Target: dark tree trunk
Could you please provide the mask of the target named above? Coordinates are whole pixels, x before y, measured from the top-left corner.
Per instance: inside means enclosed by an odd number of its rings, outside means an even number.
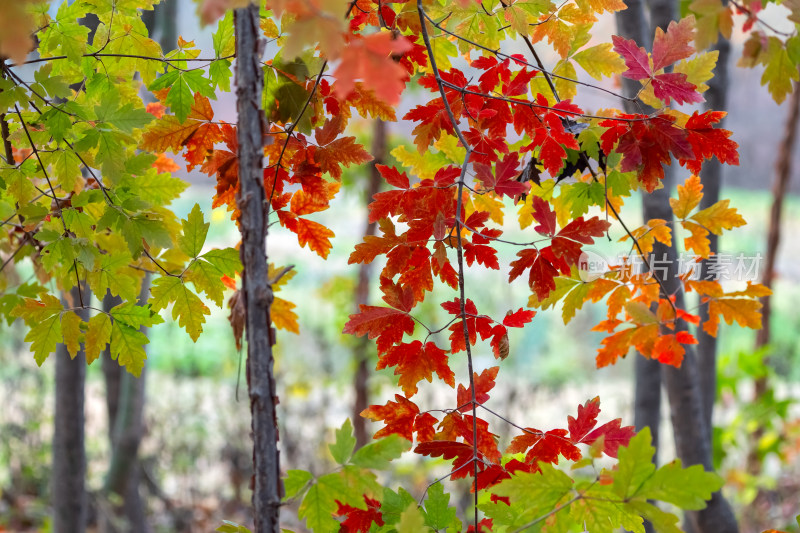
[[[713,410],[716,399],[717,377],[717,338],[706,333],[700,326],[697,331],[698,368],[704,415],[706,426],[712,433],[708,439],[713,439]],[[727,109],[727,97],[729,80],[728,67],[730,52],[730,43],[725,39],[720,39],[715,47],[719,54],[714,76],[708,83],[709,87],[705,94],[707,109],[723,111]],[[701,174],[704,194],[700,206],[703,210],[719,201],[722,181],[722,166],[716,158],[705,163]],[[710,269],[710,265],[715,260],[713,256],[708,260],[703,260],[701,264],[701,276],[704,280]],[[718,250],[718,236],[709,233],[710,250],[715,255]],[[708,306],[702,306],[699,313],[701,324],[708,320]]]
[[[677,454],[686,466],[700,464],[708,471],[713,471],[711,449],[710,432],[706,425],[698,376],[698,365],[695,353],[691,346],[686,346],[686,354],[680,368],[664,365],[663,371],[670,409]],[[720,492],[715,492],[705,509],[687,514],[692,529],[698,533],[738,533],[738,526],[731,507]],[[654,244],[653,255],[665,259],[666,273],[662,281],[666,294],[675,294],[675,305],[679,308],[685,308],[684,297],[678,275],[678,254],[674,244],[668,247],[660,243]],[[668,183],[665,187],[644,197],[644,210],[648,218],[660,218],[669,221],[673,220],[671,208],[668,202],[670,188]],[[685,329],[685,324],[679,323],[676,330]]]
[[[104,493],[107,497],[112,493],[121,497],[123,502],[122,509],[124,520],[103,523],[104,529],[110,531],[118,530],[147,533],[152,530],[146,519],[146,506],[140,492],[140,476],[141,468],[138,456],[138,451],[144,432],[143,414],[145,401],[146,366],[143,370],[141,376],[137,378],[122,369],[106,350],[103,359],[103,370],[106,381],[106,398],[109,422],[109,436],[111,444],[111,459],[104,486]],[[143,281],[139,300],[140,304],[146,303],[149,292],[149,275]],[[122,301],[118,298],[107,295],[103,302],[104,311],[108,311]]]
[[[368,443],[369,437],[366,427],[365,419],[359,414],[369,406],[368,378],[370,373],[369,368],[369,344],[366,337],[359,337],[354,348],[354,356],[357,366],[354,382],[355,399],[354,403],[353,424],[356,441],[356,447],[360,448]],[[376,165],[385,163],[387,148],[387,127],[385,122],[379,120],[374,123],[372,154],[374,159],[370,167],[365,201],[367,204],[371,202],[374,195],[379,193],[382,179]],[[360,305],[367,305],[369,297],[369,288],[372,276],[372,264],[362,263],[359,268],[358,281],[355,293],[355,308],[356,312],[360,309]],[[376,235],[376,223],[367,221],[364,233],[364,237]]]
[[[707,470],[713,470],[711,455],[711,432],[706,420],[703,395],[700,388],[698,364],[694,350],[688,349],[680,370],[670,366],[661,369],[670,404],[670,409],[677,454],[686,465],[701,464]],[[713,496],[706,509],[688,514],[690,528],[697,533],[719,533],[738,532],[738,527],[732,509],[718,491]],[[659,416],[652,408],[661,404],[654,396],[660,394],[660,388],[654,386],[655,378],[645,364],[637,364],[637,380],[636,406],[649,409],[637,418],[637,425],[649,419],[651,429],[658,424]],[[673,215],[668,201],[672,188],[672,166],[665,169],[664,188],[643,196],[643,213],[645,221],[656,218],[672,221]],[[617,20],[621,36],[635,39],[641,45],[648,45],[652,40],[653,33],[643,36],[645,13],[641,2],[628,2],[628,10],[618,13]],[[656,242],[652,253],[659,261],[664,257],[669,268],[663,283],[667,294],[676,294],[676,306],[684,307],[680,281],[677,276],[678,256],[674,241],[673,246],[667,247]],[[653,31],[658,27],[665,29],[676,16],[676,3],[672,0],[650,0],[648,4]],[[639,85],[629,83],[624,86],[628,95],[637,90]],[[647,378],[642,384],[637,381],[639,377]]]
[[[662,379],[661,364],[657,361],[636,354],[634,362],[634,425],[638,431],[645,427],[650,427],[653,445],[656,451],[653,457],[654,464],[658,464],[661,419]],[[646,17],[646,10],[642,0],[628,0],[627,9],[617,14],[617,25],[620,36],[633,39],[641,45],[648,46],[651,40],[646,33],[647,24]],[[641,86],[638,81],[622,78],[624,95],[630,98],[636,95]],[[630,101],[625,101],[625,110],[630,113],[641,112],[641,108]],[[653,525],[645,521],[645,533],[654,533]],[[644,220],[649,218],[645,208],[643,214]]]
[[[86,462],[84,440],[84,414],[86,362],[83,346],[73,360],[64,345],[59,343],[56,351],[55,425],[52,450],[53,456],[52,491],[53,520],[52,524],[54,533],[82,533],[86,530],[87,508],[87,494],[85,486]],[[67,307],[77,307],[82,299],[77,287],[70,290]],[[88,311],[77,309],[76,313],[84,320],[88,320]],[[88,293],[84,293],[84,298],[88,298]]]
[[[253,483],[254,533],[277,533],[279,529],[279,515],[283,490],[280,475],[276,408],[277,398],[273,369],[272,347],[275,337],[268,312],[274,296],[268,276],[266,246],[268,205],[265,195],[262,163],[265,128],[265,117],[261,107],[263,87],[258,4],[235,10],[235,25],[237,56],[236,64],[240,190],[237,199],[240,217],[242,271],[242,295],[245,299],[246,315],[247,359],[246,369],[252,419],[254,476]]]

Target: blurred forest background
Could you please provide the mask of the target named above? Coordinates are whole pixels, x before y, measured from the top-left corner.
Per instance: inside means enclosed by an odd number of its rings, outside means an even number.
[[[135,471],[145,531],[211,531],[224,519],[248,522],[251,441],[242,356],[236,350],[226,311],[214,310],[198,345],[171,322],[151,329],[145,382],[142,437]],[[795,150],[789,194],[784,199],[783,242],[778,254],[773,301],[772,341],[768,351],[753,352],[755,333],[734,327],[724,328],[721,337],[716,461],[728,483],[726,490],[743,518],[771,523],[789,523],[800,506],[800,309],[796,303],[800,298],[800,150]],[[280,331],[276,349],[282,467],[324,472],[330,468],[326,443],[347,417],[352,417],[357,394],[356,375],[366,346],[340,333],[348,315],[352,313],[359,279],[359,265],[347,265],[347,257],[364,234],[369,171],[366,166],[345,174],[342,194],[320,220],[337,234],[327,262],[296,246],[294,237],[275,227],[268,240],[269,257],[280,267],[293,264],[292,277],[278,295],[296,304],[300,335]],[[632,355],[614,367],[596,371],[594,359],[600,336],[589,329],[602,318],[602,311],[587,307],[565,328],[558,309],[539,313],[531,326],[510,339],[511,355],[503,364],[511,370],[491,400],[502,411],[538,427],[552,428],[591,396],[600,395],[605,413],[632,423]],[[54,358],[38,369],[22,339],[22,329],[10,323],[0,338],[0,531],[47,531],[54,397]],[[764,256],[777,154],[790,104],[776,105],[759,83],[761,71],[731,67],[727,127],[740,145],[741,166],[725,168],[723,194],[743,215],[749,225],[720,240],[722,253]],[[98,360],[88,370],[86,405],[88,471],[93,523],[111,522],[108,502],[102,497],[112,458],[104,362]],[[201,28],[191,0],[168,0],[157,9],[151,23],[165,50],[174,48],[178,34],[209,50],[212,28]],[[473,297],[486,312],[526,306],[529,294],[522,284],[472,284]],[[178,174],[192,184],[174,211],[183,217],[196,202],[210,211],[213,183],[202,174]],[[369,403],[382,403],[394,389],[391,373],[374,371],[374,354],[367,353]],[[239,236],[224,208],[214,210],[208,244],[231,247]],[[437,464],[406,461],[394,474],[421,491],[437,472]],[[758,449],[764,460],[762,473],[748,472],[745,463],[753,445],[750,435],[757,421],[767,424]],[[214,104],[218,118],[235,122],[233,95],[227,93]],[[408,142],[408,132],[388,123],[388,151]],[[753,402],[753,380],[770,373],[769,392]],[[623,209],[630,225],[639,225],[641,209],[634,198]],[[663,458],[671,457],[672,440],[664,401]],[[363,121],[355,132],[369,146],[376,125]],[[444,312],[430,304],[420,310],[432,322],[442,322]],[[614,18],[607,18],[595,38],[606,41],[614,30]],[[583,102],[586,109],[618,105],[600,100]],[[413,92],[407,94],[398,115],[415,105]],[[478,354],[478,367],[490,366],[490,354]],[[505,269],[515,253],[509,248],[500,260]],[[734,36],[732,58],[738,57],[742,41]],[[23,282],[31,268],[17,265]],[[760,489],[762,505],[752,504]],[[453,394],[448,388],[428,394]],[[776,12],[776,24],[786,17]]]

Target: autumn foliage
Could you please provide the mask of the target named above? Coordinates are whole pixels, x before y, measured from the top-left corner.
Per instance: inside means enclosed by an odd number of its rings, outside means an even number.
[[[332,250],[334,233],[314,218],[336,199],[344,172],[373,160],[348,127],[358,119],[395,121],[399,102],[420,102],[398,119],[408,122],[412,140],[391,152],[398,164],[377,166],[387,188],[370,199],[369,217],[380,229],[350,252],[349,264],[379,263],[380,304],[364,305],[343,326],[344,333],[375,340],[379,369],[393,369],[400,391],[384,404],[370,406],[361,415],[375,422],[375,443],[355,452],[346,424],[330,449],[341,470],[316,478],[298,470],[289,471],[287,497],[300,500],[299,514],[314,531],[373,531],[396,524],[401,532],[461,526],[440,485],[431,486],[423,509],[407,493],[379,486],[372,471],[406,450],[447,461],[449,480],[468,479],[475,496],[472,530],[511,530],[543,521],[549,532],[598,522],[597,531],[641,527],[642,517],[674,527],[675,517],[647,503],[654,497],[686,509],[700,509],[721,482],[698,466],[682,469],[679,461],[655,470],[647,431],[636,434],[618,418],[601,423],[598,397],[579,405],[564,428],[536,429],[487,408],[504,360],[521,349],[509,343],[509,328],[524,328],[541,311],[560,304],[565,324],[588,302],[603,305],[607,317],[593,328],[605,335],[595,357],[599,368],[632,354],[679,367],[697,328],[716,336],[721,322],[760,328],[760,298],[769,291],[756,283],[732,292],[717,281],[679,275],[683,292],[697,294],[711,317],[700,325],[697,309],[680,309],[649,262],[654,243],[679,242],[699,260],[711,257],[708,238],[745,224],[727,199],[699,210],[704,188],[697,176],[708,159],[738,165],[738,146],[719,125],[723,111],[682,112],[680,105],[700,103],[717,56],[701,50],[709,43],[708,19],[688,17],[656,32],[649,54],[640,43],[614,36],[611,43],[589,44],[597,15],[625,8],[620,1],[522,2],[330,0],[299,2],[267,1],[259,29],[274,52],[265,61],[264,185],[270,219],[323,259]],[[150,7],[148,2],[108,3],[93,44],[75,22],[91,9],[84,1],[62,6],[56,18],[36,10],[42,61],[33,87],[22,82],[11,65],[4,65],[2,102],[14,152],[3,169],[4,197],[12,213],[3,247],[33,260],[38,280],[3,296],[4,314],[26,321],[30,346],[39,365],[63,341],[74,356],[83,342],[90,364],[106,346],[135,375],[144,367],[146,338],[138,329],[159,322],[164,309],[197,341],[210,311],[203,298],[222,306],[242,267],[237,249],[205,250],[208,224],[198,206],[182,221],[166,207],[186,186],[169,174],[178,167],[167,151],[216,181],[213,207],[226,205],[234,221],[240,220],[237,126],[216,119],[212,103],[217,91],[230,90],[235,45],[232,9],[243,1],[206,0],[200,9],[209,22],[219,19],[213,38],[214,57],[204,59],[193,42],[180,39],[176,50],[166,53],[145,35],[137,9]],[[650,220],[629,230],[623,215],[624,200],[638,190],[648,194],[661,187],[665,168],[674,162],[693,173],[670,202],[676,222]],[[642,83],[635,102],[653,105],[654,113],[587,108],[577,103],[585,91],[613,92],[602,80],[621,76]],[[492,317],[468,296],[475,272],[496,283],[513,283],[529,300]],[[123,304],[84,322],[73,311],[87,302],[63,303],[46,288],[52,280],[61,290],[83,283],[99,299],[108,291],[123,298]],[[580,259],[599,239],[621,240],[619,262],[587,280]],[[454,390],[449,405],[418,405],[418,391],[434,378]],[[276,298],[271,307],[275,327],[300,332],[292,302]],[[553,465],[593,466],[604,455],[617,461],[577,481]],[[244,307],[238,290],[228,302],[237,343],[241,342]],[[443,323],[426,325],[418,316],[419,304],[433,298]],[[147,304],[134,303],[144,271],[155,275]],[[547,44],[557,53],[557,64],[546,69],[535,50]],[[746,58],[771,64],[767,54],[750,39]],[[73,61],[103,61],[104,68],[85,75]],[[498,365],[474,369],[477,352],[492,354]],[[495,424],[510,424],[516,434],[503,446]],[[137,72],[155,101],[143,104],[133,72]],[[503,52],[512,38],[526,43],[529,54]],[[292,277],[273,264],[273,291]],[[504,265],[499,244],[516,246],[516,258]],[[599,83],[578,83],[576,65]],[[457,360],[467,361],[467,376],[454,373]],[[637,257],[648,268],[630,269]],[[68,88],[85,81],[83,91]]]

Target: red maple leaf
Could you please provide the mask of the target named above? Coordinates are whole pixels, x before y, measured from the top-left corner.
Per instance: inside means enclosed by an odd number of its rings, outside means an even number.
[[[588,401],[583,405],[578,406],[577,418],[568,417],[568,426],[570,437],[574,442],[580,442],[595,426],[597,422],[597,417],[600,412],[600,401],[598,396],[593,399]]]
[[[466,320],[459,320],[450,325],[448,329],[451,331],[450,339],[451,343],[451,352],[456,353],[466,349],[466,342],[463,325],[466,321],[467,329],[467,334],[470,344],[473,345],[477,342],[477,336],[479,333],[483,340],[493,335],[492,326],[493,320],[487,316],[477,314],[477,309],[471,299],[467,299],[465,307]],[[450,313],[456,315],[460,315],[460,299],[456,298],[451,302],[445,302],[440,305]]]
[[[514,312],[509,311],[503,319],[503,325],[510,327],[523,327],[525,323],[529,323],[535,316],[537,312],[521,308],[518,311]]]
[[[567,459],[573,461],[580,460],[581,455],[580,451],[567,436],[567,431],[563,429],[556,429],[545,432],[532,428],[526,428],[526,432],[513,438],[505,452],[513,454],[526,452],[525,462],[532,465],[539,461],[558,465],[559,454]]]
[[[651,118],[644,115],[636,115],[620,114],[619,118],[625,119],[626,123],[612,119],[601,121],[600,125],[608,128],[601,136],[601,147],[607,153],[614,150],[623,155],[621,166],[622,172],[638,171],[640,181],[648,192],[652,192],[664,176],[663,165],[671,165],[670,153],[678,159],[694,160],[695,156],[687,137],[687,132],[674,125],[675,117],[663,114]]]
[[[615,51],[622,56],[628,70],[621,75],[624,77],[635,80],[639,80],[651,77],[652,71],[647,52],[643,47],[639,47],[633,39],[627,39],[614,35],[612,39]]]
[[[510,263],[511,269],[509,276],[509,281],[512,281],[521,275],[530,268],[528,283],[540,300],[546,298],[550,291],[555,290],[555,278],[559,273],[552,263],[542,255],[538,249],[525,249],[519,251],[517,254],[518,259]]]
[[[380,502],[364,495],[364,499],[367,509],[359,509],[346,504],[341,503],[339,500],[335,500],[337,504],[337,509],[334,515],[340,517],[345,516],[345,520],[341,522],[340,533],[368,533],[373,523],[379,526],[384,525],[384,521],[380,510],[381,506]]]
[[[687,139],[691,146],[694,157],[693,159],[685,158],[679,162],[696,175],[700,173],[702,161],[715,156],[722,164],[739,165],[738,144],[730,139],[731,131],[719,128],[713,128],[713,124],[720,122],[727,113],[719,111],[707,111],[701,114],[695,111],[688,120],[684,128],[687,134]]]
[[[630,440],[636,433],[634,426],[621,427],[621,419],[616,419],[601,426],[590,433],[582,439],[583,443],[591,445],[602,436],[604,440],[603,443],[603,452],[611,457],[616,458],[620,446],[627,446]]]
[[[615,51],[622,56],[628,69],[622,76],[635,80],[643,80],[649,78],[653,86],[655,96],[668,104],[674,98],[678,104],[704,102],[703,98],[697,91],[697,87],[688,81],[686,74],[680,73],[657,73],[664,68],[690,56],[695,50],[693,44],[694,36],[693,22],[685,18],[680,23],[671,22],[666,32],[658,28],[654,40],[652,58],[652,66],[644,48],[638,47],[633,40],[627,40],[617,36],[612,36]]]
[[[662,73],[654,76],[651,81],[654,91],[655,96],[667,104],[669,104],[672,97],[678,104],[691,103],[699,103],[705,101],[701,94],[697,92],[697,86],[687,81],[687,76],[682,73]]]
[[[512,198],[528,192],[530,185],[526,183],[521,183],[515,179],[519,174],[519,153],[515,152],[507,155],[495,164],[495,172],[493,174],[490,167],[482,163],[475,163],[474,165],[476,176],[487,190],[494,190],[497,194],[501,196],[505,195]]]
[[[414,321],[407,313],[391,308],[361,305],[359,313],[351,315],[342,332],[359,336],[367,335],[371,339],[377,338],[376,343],[380,353],[385,353],[391,346],[400,342],[405,334],[411,335],[414,330]]]
[[[473,373],[473,379],[475,386],[475,399],[478,404],[482,404],[489,400],[489,393],[494,387],[496,378],[500,367],[495,366],[482,371],[481,374]],[[472,399],[472,387],[466,388],[460,383],[457,390],[457,401],[460,411],[466,412],[472,409],[471,401]]]
[[[410,343],[404,343],[391,347],[380,358],[376,370],[380,370],[389,367],[396,367],[394,375],[400,375],[399,384],[406,396],[410,398],[418,391],[417,383],[424,378],[431,383],[433,373],[437,374],[443,381],[453,387],[454,383],[454,374],[448,364],[447,352],[438,348],[432,341],[424,344],[417,340]]]
[[[431,441],[420,443],[414,450],[414,452],[422,455],[433,457],[441,457],[446,460],[454,460],[451,473],[451,480],[460,479],[474,474],[472,467],[466,466],[472,463],[475,456],[475,451],[472,445],[464,443],[452,441]],[[483,469],[483,463],[479,462],[479,469]]]

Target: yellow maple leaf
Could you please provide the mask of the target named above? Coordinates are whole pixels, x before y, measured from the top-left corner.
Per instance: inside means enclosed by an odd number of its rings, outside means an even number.
[[[709,318],[704,322],[703,327],[704,331],[710,335],[716,336],[719,326],[721,316],[729,326],[735,321],[741,326],[753,329],[760,329],[762,325],[760,308],[761,310],[762,305],[758,300],[739,298],[721,298],[717,299],[712,299],[709,303]]]
[[[698,176],[692,176],[682,185],[678,185],[678,198],[670,198],[669,202],[674,214],[677,219],[682,220],[686,219],[691,211],[693,211],[699,204],[703,196],[703,186]]]
[[[64,312],[61,318],[61,330],[63,335],[64,343],[70,355],[70,359],[74,359],[80,350],[81,342],[81,336],[80,327],[82,320],[74,311]]]
[[[275,297],[270,308],[270,317],[276,328],[285,330],[299,335],[298,315],[292,310],[297,306],[293,303],[278,297]]]
[[[604,76],[609,76],[623,72],[626,68],[623,60],[620,55],[613,51],[611,43],[601,43],[601,44],[587,48],[573,55],[572,59],[580,65],[589,75],[600,81]]]
[[[686,251],[691,250],[696,254],[703,258],[707,258],[711,256],[710,243],[708,237],[709,231],[702,226],[693,222],[685,221],[680,224],[684,227],[683,228],[690,232],[690,236],[684,238],[684,244]]]
[[[726,199],[718,202],[707,208],[696,213],[690,218],[703,226],[711,232],[717,235],[721,235],[722,231],[745,225],[745,221],[735,208],[729,207],[730,200]]]
[[[638,244],[637,253],[641,248],[641,253],[648,254],[652,251],[655,241],[661,242],[667,246],[671,246],[672,240],[671,229],[663,219],[650,219],[647,224],[632,231],[631,234]],[[628,240],[629,236],[625,235],[620,240],[621,243]]]
[[[759,283],[754,283],[748,280],[746,289],[729,293],[726,295],[732,297],[745,296],[755,298],[759,298],[771,295],[772,293],[771,289],[764,285]]]
[[[718,60],[719,50],[712,50],[698,55],[690,60],[682,60],[675,65],[673,72],[685,74],[688,82],[695,85],[697,92],[703,93],[709,88],[705,82],[709,80],[713,77],[713,72]]]
[[[727,39],[730,39],[733,24],[732,13],[729,7],[724,4],[721,0],[696,0],[689,5],[689,10],[696,14],[697,21],[695,39],[695,45],[697,50],[702,50],[707,48],[717,42],[719,32]]]

